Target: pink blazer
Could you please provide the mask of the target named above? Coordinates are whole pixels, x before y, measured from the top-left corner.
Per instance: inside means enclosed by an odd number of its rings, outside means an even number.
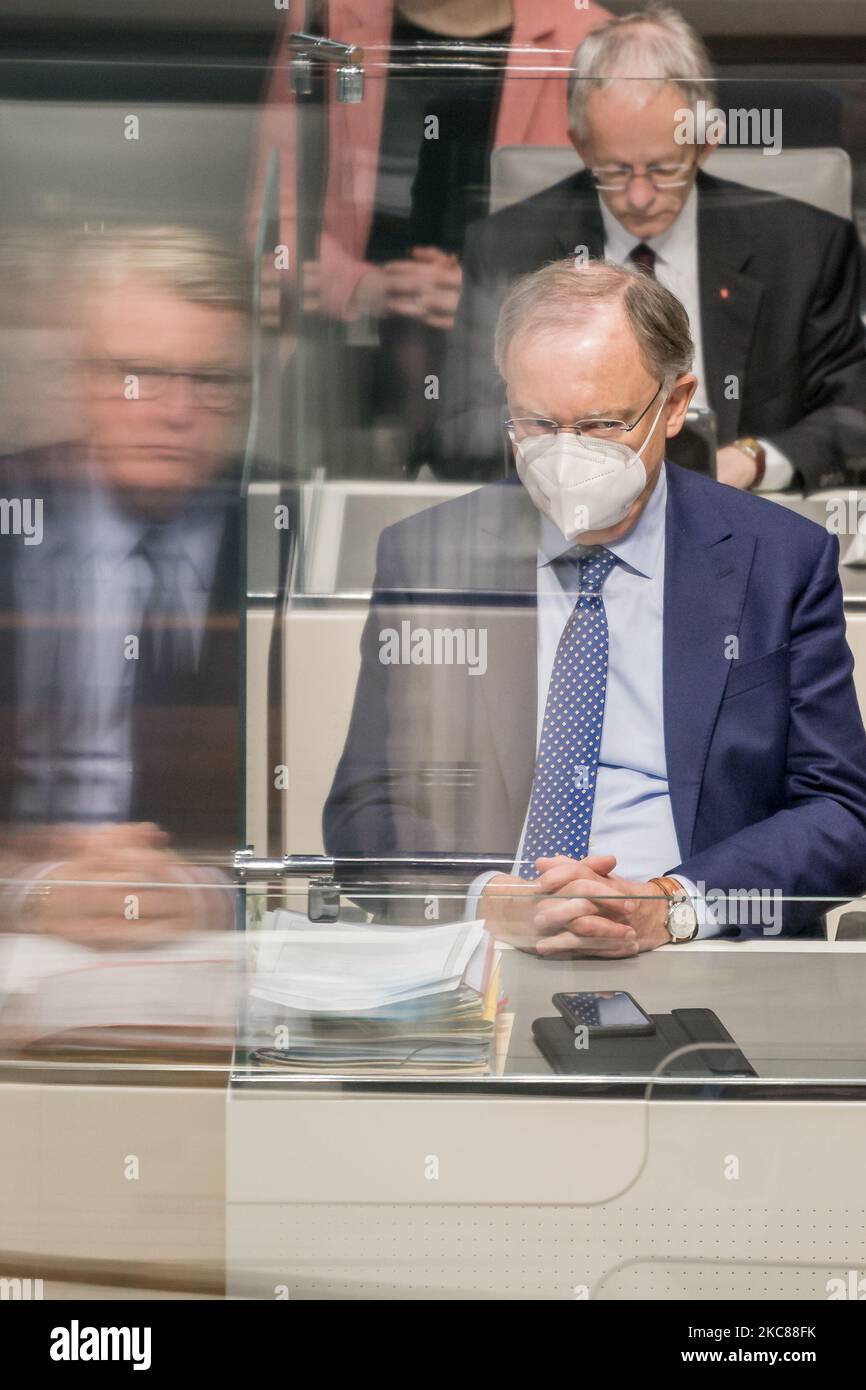
[[[323,307],[337,317],[344,312],[358,282],[369,267],[363,259],[372,221],[387,76],[386,67],[393,15],[393,0],[330,0],[330,36],[364,48],[367,74],[364,100],[356,105],[330,104],[329,131],[330,158],[320,246]],[[577,8],[568,0],[513,0],[514,21],[511,53],[504,81],[493,145],[567,145],[566,76],[572,52],[589,32],[609,20],[610,14],[593,0],[584,8]],[[293,254],[295,227],[294,114],[287,57],[282,45],[285,33],[301,28],[302,4],[292,2],[277,47],[260,128],[258,164],[250,203],[249,228],[254,236],[267,157],[274,147],[280,154],[281,238]],[[563,68],[563,73],[543,77],[544,67]]]

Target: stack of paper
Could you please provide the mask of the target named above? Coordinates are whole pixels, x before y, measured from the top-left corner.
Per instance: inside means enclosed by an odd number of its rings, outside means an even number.
[[[304,916],[280,911],[266,918],[251,995],[267,1006],[277,1046],[259,1050],[259,1059],[300,1072],[377,1074],[398,1071],[415,1075],[457,1071],[482,1073],[489,1070],[499,996],[499,956],[482,921],[430,927],[312,926]]]

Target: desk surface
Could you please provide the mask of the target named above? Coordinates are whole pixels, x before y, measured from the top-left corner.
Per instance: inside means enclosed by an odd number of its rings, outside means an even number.
[[[819,941],[742,943],[714,942],[668,947],[636,958],[619,961],[541,961],[511,950],[504,956],[504,983],[515,1017],[507,1064],[507,1075],[545,1076],[550,1067],[534,1042],[531,1029],[533,1019],[556,1014],[550,999],[556,991],[621,989],[630,992],[647,1013],[668,1013],[674,1008],[710,1008],[717,1014],[761,1078],[782,1078],[794,1081],[833,1080],[866,1080],[866,943],[831,944]]]
[[[529,1086],[574,1084],[576,1078],[555,1076],[532,1034],[533,1021],[558,1015],[551,998],[557,992],[627,990],[649,1015],[666,1015],[677,1009],[713,1010],[761,1080],[775,1086],[816,1084],[828,1093],[831,1083],[860,1083],[866,1100],[866,941],[766,940],[745,942],[699,941],[622,960],[545,960],[507,947],[502,950],[502,986],[513,1023],[503,1075],[491,1078],[444,1072],[416,1079],[425,1089],[462,1081],[481,1088],[525,1082]],[[220,1087],[231,1071],[235,1079],[296,1086],[349,1082],[397,1091],[416,1080],[396,1070],[386,1077],[304,1075],[247,1061],[246,1047],[273,1046],[270,1029],[248,1017],[238,1035],[234,1061],[227,1050],[198,1053],[185,1047],[177,1056],[158,1045],[158,1036],[137,1050],[128,1044],[121,1054],[84,1046],[25,1054],[0,1052],[0,1080],[30,1083],[55,1081],[121,1085],[133,1078],[148,1086],[204,1084]],[[578,1081],[584,1085],[590,1078],[622,1082],[623,1068],[609,1055],[607,1067],[583,1073]],[[660,1045],[645,1071],[635,1070],[629,1057],[629,1085],[664,1068],[666,1053]],[[703,1056],[697,1082],[720,1081]],[[602,1060],[605,1050],[599,1043],[592,1060]],[[227,1044],[233,1032],[229,1015]]]

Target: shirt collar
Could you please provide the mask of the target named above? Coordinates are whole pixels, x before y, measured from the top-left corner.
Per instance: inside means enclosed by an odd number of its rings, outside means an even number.
[[[671,225],[662,233],[645,241],[663,263],[674,267],[696,244],[697,220],[697,189],[694,184],[682,209]],[[631,251],[643,241],[626,230],[603,201],[599,199],[604,230],[606,258],[620,264],[626,264]]]
[[[627,535],[606,547],[625,567],[647,578],[653,578],[659,567],[663,549],[667,493],[666,466],[663,462],[654,488],[644,509],[635,525]],[[548,517],[542,515],[537,562],[539,569],[566,556],[576,557],[579,547],[576,543],[566,540],[559,529]]]
[[[120,507],[108,489],[98,483],[91,475],[91,486],[80,493],[72,513],[70,530],[75,536],[75,547],[80,559],[95,556],[111,570],[125,561],[140,543],[151,523],[147,518],[130,514]],[[216,562],[216,551],[225,518],[225,500],[204,489],[201,494],[196,493],[182,511],[164,523],[171,536],[173,549],[191,565],[203,587],[211,586]]]

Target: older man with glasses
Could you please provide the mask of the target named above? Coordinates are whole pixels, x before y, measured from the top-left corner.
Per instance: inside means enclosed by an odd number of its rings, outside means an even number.
[[[565,260],[518,280],[503,305],[494,342],[508,402],[507,432],[518,475],[434,507],[383,532],[350,732],[325,811],[326,844],[336,855],[491,855],[511,865],[468,884],[470,913],[483,916],[499,935],[541,956],[586,955],[619,958],[709,934],[822,934],[820,898],[857,897],[866,885],[866,737],[856,701],[837,572],[838,542],[821,528],[782,507],[666,463],[667,444],[677,435],[697,386],[687,317],[681,303],[655,279],[633,268]],[[380,634],[405,622],[410,632],[432,621],[451,631],[484,631],[485,670],[422,659],[382,665]],[[738,915],[742,894],[762,911]]]
[[[442,477],[497,477],[503,468],[496,407],[501,395],[489,364],[496,313],[514,278],[568,254],[580,261],[600,257],[653,274],[681,300],[688,314],[695,346],[696,389],[693,405],[715,412],[718,436],[717,477],[731,486],[764,490],[829,487],[846,483],[854,463],[866,456],[866,356],[860,310],[860,249],[853,223],[798,201],[755,190],[705,173],[714,129],[683,118],[715,105],[710,59],[699,37],[675,11],[651,6],[643,13],[619,17],[588,36],[574,57],[569,99],[571,139],[586,168],[562,182],[472,225],[467,236],[462,297],[440,396],[436,470]],[[673,461],[688,463],[679,436],[672,450]]]

